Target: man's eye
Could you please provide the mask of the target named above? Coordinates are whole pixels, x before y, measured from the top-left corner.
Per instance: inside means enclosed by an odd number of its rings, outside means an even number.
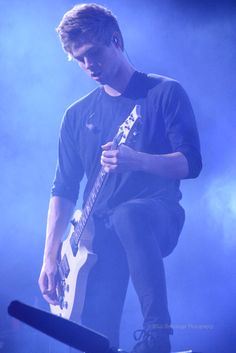
[[[84,64],[85,60],[85,56],[88,60],[98,60],[102,54],[102,48],[91,48],[87,53],[82,56],[79,56],[75,57],[76,61],[80,64]]]
[[[76,61],[80,63],[83,63],[84,62],[84,58],[80,57],[76,57]]]
[[[84,62],[84,57],[82,56],[74,56],[74,58],[77,62],[82,63]]]

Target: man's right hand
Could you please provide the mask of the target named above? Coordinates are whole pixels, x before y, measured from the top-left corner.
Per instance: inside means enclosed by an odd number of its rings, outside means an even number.
[[[57,275],[58,269],[57,265],[58,253],[60,251],[61,241],[65,232],[72,215],[75,206],[73,202],[64,198],[58,196],[54,196],[50,198],[49,206],[47,224],[45,247],[44,252],[43,263],[41,271],[38,282],[41,291],[45,300],[50,304],[59,305],[58,295],[56,290],[57,280]]]
[[[38,283],[41,291],[45,300],[50,304],[55,305],[59,305],[56,289],[56,284],[57,266],[56,262],[57,261],[53,262],[49,260],[49,261],[43,263],[43,264],[39,278]]]

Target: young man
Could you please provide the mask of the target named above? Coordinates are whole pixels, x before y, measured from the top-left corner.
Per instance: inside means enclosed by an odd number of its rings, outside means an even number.
[[[118,345],[120,320],[130,274],[130,276],[139,299],[144,320],[143,329],[131,353],[170,353],[169,336],[172,332],[167,304],[167,298],[163,258],[171,253],[176,245],[184,222],[184,211],[179,204],[181,193],[179,189],[180,179],[197,177],[201,169],[201,160],[198,135],[194,117],[189,100],[179,83],[169,78],[138,72],[129,62],[124,54],[124,42],[117,20],[109,10],[96,4],[83,4],[76,6],[65,14],[57,29],[64,49],[72,59],[76,61],[85,73],[99,84],[98,88],[69,107],[65,114],[60,131],[58,162],[49,207],[47,230],[43,264],[39,280],[39,285],[45,299],[52,304],[57,304],[55,288],[56,260],[61,239],[70,220],[79,192],[79,184],[85,172],[88,179],[84,194],[84,201],[87,198],[102,164],[109,176],[106,184],[93,211],[93,219],[95,227],[93,249],[97,256],[97,261],[89,276],[82,318],[83,324],[108,336],[114,345]],[[111,142],[119,126],[131,112],[137,103],[141,108],[142,126],[135,143],[131,146],[123,144],[116,149],[111,149]]]

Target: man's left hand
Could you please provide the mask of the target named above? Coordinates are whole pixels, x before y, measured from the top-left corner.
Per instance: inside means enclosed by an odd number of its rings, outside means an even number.
[[[111,149],[112,143],[113,142],[109,142],[102,146],[103,151],[101,157],[101,164],[103,165],[105,172],[124,172],[137,170],[139,169],[138,156],[138,152],[136,151],[124,144],[119,145],[117,149],[113,150]]]

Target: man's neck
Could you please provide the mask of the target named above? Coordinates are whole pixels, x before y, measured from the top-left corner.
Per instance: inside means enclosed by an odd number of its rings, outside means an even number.
[[[111,83],[107,84],[104,85],[104,89],[107,94],[111,96],[120,96],[125,90],[129,82],[131,77],[135,71],[135,70],[132,66],[128,64],[120,68],[117,72]]]

